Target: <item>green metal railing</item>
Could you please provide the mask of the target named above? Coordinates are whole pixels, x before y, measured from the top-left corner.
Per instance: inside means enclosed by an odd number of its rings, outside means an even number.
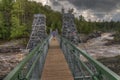
[[[40,80],[41,75],[43,66],[44,64],[45,58],[48,50],[49,40],[49,36],[46,40],[41,43],[40,43],[25,57],[11,72],[3,79],[6,80]]]
[[[64,38],[63,37],[59,37],[60,45],[64,53],[66,59],[73,75],[74,79],[75,80],[120,80],[120,76],[119,76],[115,73],[96,60],[93,58],[88,54],[84,51],[80,49],[76,46],[74,45],[70,42]]]

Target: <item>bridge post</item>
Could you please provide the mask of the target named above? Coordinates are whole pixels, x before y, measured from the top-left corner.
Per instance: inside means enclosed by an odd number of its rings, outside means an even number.
[[[71,10],[69,10],[67,14],[66,12],[65,14],[64,9],[62,9],[62,16],[63,14],[62,19],[63,19],[62,22],[63,20],[62,24],[63,22],[62,27],[62,36],[70,40],[72,43],[77,44],[78,44],[80,40],[78,34],[75,23],[74,22],[74,15],[73,15]]]
[[[30,51],[39,43],[43,41],[47,36],[46,29],[46,16],[42,14],[36,14],[35,13],[34,18],[32,26],[32,31],[29,42],[28,41],[27,49],[30,49]]]

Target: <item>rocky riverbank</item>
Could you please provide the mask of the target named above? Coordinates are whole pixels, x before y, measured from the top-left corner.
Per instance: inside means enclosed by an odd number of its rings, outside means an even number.
[[[25,46],[22,44],[20,43],[23,43],[23,40],[11,40],[13,41],[2,42],[1,40],[0,47],[0,80],[1,80],[12,70],[13,70],[16,65],[24,58],[26,54],[25,50]]]
[[[0,53],[0,80],[4,77],[12,70],[13,70],[14,67],[24,58],[25,54],[20,52],[16,52],[18,53]]]
[[[118,56],[106,58],[103,58],[97,60],[99,61],[113,71],[119,75],[120,75],[120,55]]]

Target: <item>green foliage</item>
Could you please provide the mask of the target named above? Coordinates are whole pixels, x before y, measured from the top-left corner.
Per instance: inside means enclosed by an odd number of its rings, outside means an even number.
[[[5,38],[5,35],[7,31],[6,30],[4,26],[4,21],[2,13],[0,13],[0,38],[3,39]]]
[[[116,31],[114,39],[115,41],[120,43],[120,29],[117,30],[119,31]]]
[[[0,17],[1,21],[0,26],[1,24],[0,37],[2,39],[9,39],[10,35],[11,21],[10,23],[11,16],[11,12],[10,14],[12,5],[12,0],[1,0],[0,7],[0,15],[1,19]]]
[[[24,21],[23,23],[24,10],[23,6],[25,6],[21,3],[25,1],[26,0],[17,0],[17,2],[13,3],[11,13],[12,13],[11,16],[11,26],[12,24],[11,29],[11,33],[10,38],[18,38],[23,37],[23,36],[26,32],[26,27]]]
[[[75,24],[76,22],[77,29],[79,33],[83,33],[88,34],[94,31],[95,29],[94,25],[95,26],[92,22],[89,22],[85,21],[85,20],[83,16],[80,16],[78,21],[78,19],[75,19]]]
[[[26,29],[24,25],[20,25],[19,19],[15,17],[12,17],[11,23],[12,22],[11,35],[10,37],[13,38],[18,38],[23,36]]]
[[[2,38],[3,26],[3,20],[1,12],[0,14],[0,38]]]

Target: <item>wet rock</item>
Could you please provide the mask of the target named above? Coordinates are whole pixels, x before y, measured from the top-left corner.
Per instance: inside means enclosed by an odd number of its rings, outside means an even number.
[[[96,31],[92,33],[87,36],[85,37],[87,38],[82,39],[83,44],[84,43],[91,39],[95,38],[100,37],[102,33],[100,31]]]
[[[101,36],[101,32],[100,31],[96,31],[94,32],[89,35],[88,36],[89,39],[96,38]]]
[[[10,46],[8,47],[1,47],[0,49],[0,53],[5,53],[16,52],[20,52],[20,47]]]
[[[116,57],[102,58],[97,60],[99,61],[109,68],[110,69],[119,75],[120,75],[120,56],[116,56]]]
[[[119,45],[120,43],[120,41],[110,40],[109,39],[107,43],[105,43],[106,46],[115,45]]]

